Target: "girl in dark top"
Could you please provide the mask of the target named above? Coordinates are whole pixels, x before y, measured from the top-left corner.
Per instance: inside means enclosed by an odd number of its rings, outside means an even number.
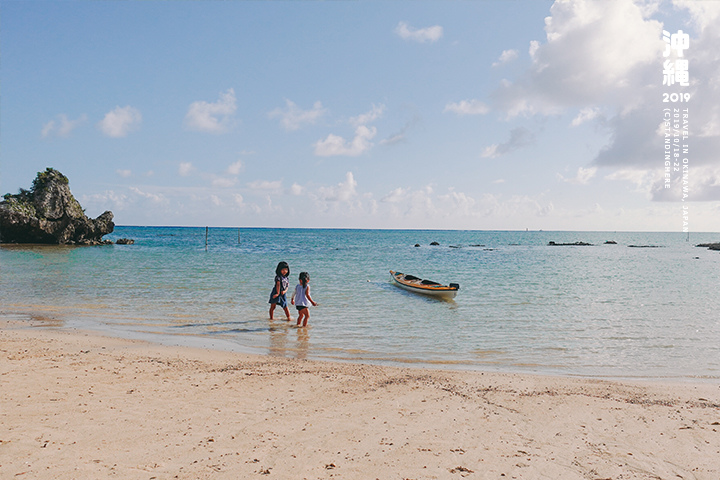
[[[272,320],[276,306],[282,307],[286,315],[287,322],[292,320],[287,304],[286,294],[289,287],[289,275],[290,271],[288,263],[281,260],[276,269],[276,275],[274,281],[274,286],[270,296],[269,302],[271,305],[269,311],[270,320]]]

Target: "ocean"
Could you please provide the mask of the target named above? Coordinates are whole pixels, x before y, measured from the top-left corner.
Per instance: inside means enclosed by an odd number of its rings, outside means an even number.
[[[132,238],[136,244],[91,247],[2,245],[0,249],[0,315],[30,326],[90,329],[113,335],[176,345],[187,345],[289,357],[397,365],[606,378],[712,381],[720,380],[720,254],[694,245],[720,241],[720,234],[682,233],[470,231],[310,229],[214,228],[202,228],[145,227],[120,226],[106,239]],[[269,321],[268,302],[278,261],[290,264],[290,291],[294,290],[300,271],[309,271],[312,297],[321,305],[310,309],[309,329],[298,329],[288,325],[280,308]],[[460,290],[454,301],[441,301],[406,292],[390,283],[390,269],[445,283],[460,283]],[[586,242],[592,246],[550,246],[548,242],[563,243]]]

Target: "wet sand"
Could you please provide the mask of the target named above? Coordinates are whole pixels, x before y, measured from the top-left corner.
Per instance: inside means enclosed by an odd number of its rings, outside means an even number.
[[[258,478],[303,479],[592,479],[720,479],[720,385],[703,383],[669,384],[399,368],[278,358],[153,344],[100,336],[92,333],[42,328],[21,328],[11,322],[0,323],[0,479],[235,479]]]

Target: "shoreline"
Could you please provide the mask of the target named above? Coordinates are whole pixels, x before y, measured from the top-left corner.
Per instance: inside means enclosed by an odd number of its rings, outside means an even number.
[[[718,479],[720,471],[720,385],[610,380],[383,366],[294,359],[184,347],[172,347],[79,331],[13,327],[11,322],[0,323],[1,393],[0,477],[6,478],[100,478],[115,475],[119,478],[248,478],[258,475],[289,479],[513,478],[614,479],[679,478]]]
[[[514,364],[500,365],[472,363],[460,361],[422,361],[400,356],[382,358],[378,357],[345,357],[311,353],[307,348],[307,339],[303,345],[280,348],[271,341],[269,345],[237,343],[219,336],[215,337],[203,335],[189,334],[179,335],[158,331],[144,331],[133,329],[119,329],[100,322],[78,320],[77,314],[71,318],[51,307],[45,311],[39,310],[36,305],[31,311],[0,311],[0,330],[4,326],[17,323],[18,328],[41,329],[55,329],[66,332],[81,331],[97,336],[142,342],[158,346],[197,349],[251,355],[334,363],[371,365],[383,367],[500,374],[510,374],[619,382],[661,383],[682,384],[720,384],[720,377],[677,374],[649,376],[645,375],[632,376],[615,374],[592,374],[554,369],[541,365],[523,368]],[[303,332],[303,329],[296,329],[292,322],[288,324],[281,319],[276,319],[276,326],[271,328],[277,330],[277,326],[285,327],[287,331]]]
[[[586,374],[569,371],[564,372],[555,370],[539,365],[534,369],[513,368],[513,364],[497,366],[457,361],[421,361],[399,356],[388,358],[349,358],[311,353],[306,349],[287,347],[280,349],[272,345],[251,345],[234,342],[224,338],[190,334],[184,335],[175,335],[167,333],[113,328],[107,324],[103,329],[103,323],[69,320],[66,314],[60,314],[52,308],[45,312],[39,312],[36,307],[35,311],[0,312],[0,326],[17,323],[19,328],[57,329],[64,332],[81,331],[95,336],[116,338],[131,341],[145,342],[158,346],[197,349],[257,356],[333,363],[373,365],[383,367],[500,374],[510,374],[619,382],[689,384],[720,384],[720,377],[680,375],[672,376],[630,376],[603,374]],[[288,324],[281,319],[275,319],[276,324],[290,331],[302,332],[302,329],[296,329],[292,323]]]

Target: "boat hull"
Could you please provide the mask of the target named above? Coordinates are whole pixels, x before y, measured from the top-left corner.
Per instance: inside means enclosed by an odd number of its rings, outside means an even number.
[[[445,300],[450,300],[454,299],[458,292],[459,288],[458,284],[443,285],[431,282],[390,270],[390,274],[394,284],[399,287],[411,292]]]

